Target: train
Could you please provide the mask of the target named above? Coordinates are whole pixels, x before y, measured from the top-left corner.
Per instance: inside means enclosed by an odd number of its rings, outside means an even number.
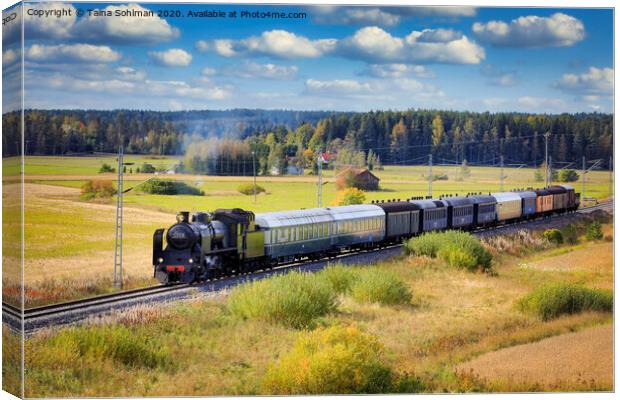
[[[570,185],[558,185],[539,189],[528,189],[484,194],[472,193],[465,196],[445,195],[437,199],[418,197],[402,200],[375,201],[370,204],[339,206],[253,214],[253,212],[237,208],[216,210],[212,212],[193,212],[183,211],[177,214],[177,222],[167,229],[156,229],[153,238],[153,259],[154,277],[163,284],[192,283],[238,274],[270,269],[282,264],[304,260],[316,260],[335,257],[346,251],[368,250],[389,246],[426,232],[455,229],[468,231],[577,211],[581,197]]]

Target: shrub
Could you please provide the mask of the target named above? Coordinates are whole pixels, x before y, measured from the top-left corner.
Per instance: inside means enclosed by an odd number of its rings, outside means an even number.
[[[238,186],[237,190],[242,194],[247,195],[253,195],[254,193],[254,184],[252,183],[243,183]],[[257,194],[262,193],[267,191],[261,186],[259,185],[256,185],[256,192]]]
[[[383,363],[384,349],[375,337],[364,333],[355,327],[333,327],[302,333],[291,351],[283,356],[277,364],[270,367],[262,382],[263,390],[268,393],[281,395],[302,394],[341,394],[364,393],[386,393],[391,387],[391,370]]]
[[[544,231],[543,236],[545,239],[552,243],[558,244],[558,245],[563,243],[563,236],[561,231],[557,229],[548,229]]]
[[[347,267],[341,264],[337,264],[326,267],[318,274],[321,279],[325,280],[332,290],[339,294],[344,294],[350,292],[352,283],[356,278],[356,272],[351,267]]]
[[[603,238],[603,234],[601,224],[597,221],[593,221],[588,227],[586,233],[586,238],[589,240],[600,240]]]
[[[411,254],[421,256],[438,257],[442,259],[451,266],[470,270],[474,270],[480,268],[487,270],[491,268],[492,256],[482,245],[478,238],[466,232],[454,231],[447,231],[445,232],[430,232],[411,239],[405,243],[404,250],[406,254]]]
[[[576,227],[571,224],[569,224],[562,228],[561,231],[563,238],[565,242],[571,245],[577,244],[579,240],[579,232],[578,234]]]
[[[574,171],[576,170],[568,169],[564,169],[559,171],[559,180],[562,182],[574,182],[578,180],[579,179],[579,175]]]
[[[103,163],[98,172],[101,173],[111,173],[115,172],[115,168],[106,163]]]
[[[359,302],[378,303],[386,305],[406,304],[411,301],[412,295],[407,285],[394,273],[376,268],[366,268],[360,270],[358,278],[352,282],[351,289],[351,294],[354,299]]]
[[[313,325],[317,317],[323,316],[337,309],[337,298],[336,294],[325,281],[314,274],[292,272],[287,274],[276,276],[272,278],[248,283],[235,287],[230,294],[227,304],[229,310],[232,314],[245,319],[254,319],[266,321],[296,328],[305,328]]]
[[[142,163],[144,164],[140,167],[139,168],[138,172],[145,173],[154,173],[156,172],[156,168],[151,164],[147,163]]]
[[[337,196],[333,203],[333,205],[339,206],[346,205],[362,204],[365,200],[365,194],[363,191],[356,188],[349,188],[338,192]]]
[[[565,314],[572,314],[587,311],[612,311],[613,305],[613,294],[609,291],[598,289],[591,289],[578,285],[564,283],[547,285],[539,288],[518,300],[517,305],[522,311],[531,312],[537,314],[541,319],[546,320],[552,319]]]
[[[69,354],[78,354],[80,359],[87,358],[99,360],[110,359],[130,367],[141,367],[146,368],[169,367],[173,361],[167,352],[158,345],[144,335],[136,334],[125,326],[112,326],[108,327],[87,327],[71,328],[63,331],[51,339],[54,343],[52,347],[65,350]]]
[[[90,180],[81,186],[81,200],[91,200],[95,198],[102,198],[104,199],[112,197],[116,192],[111,181],[94,180]]]
[[[150,194],[167,195],[204,195],[204,192],[197,188],[180,181],[152,179],[146,182],[140,187],[142,191]]]

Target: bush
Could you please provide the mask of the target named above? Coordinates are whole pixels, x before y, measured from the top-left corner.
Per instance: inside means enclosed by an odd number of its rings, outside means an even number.
[[[184,182],[178,181],[166,180],[152,179],[140,186],[141,190],[149,194],[168,195],[204,195],[204,192],[197,188],[189,185]]]
[[[106,199],[112,197],[116,192],[111,181],[94,180],[90,180],[81,186],[81,200],[91,200],[97,198],[101,198]]]
[[[110,359],[129,367],[155,368],[160,367],[165,368],[170,367],[173,361],[168,353],[158,345],[144,335],[140,335],[123,326],[112,326],[108,327],[87,327],[71,328],[63,331],[51,339],[54,348],[65,351],[70,354],[77,354],[80,360],[86,358],[99,360]]]
[[[238,186],[237,190],[242,194],[247,195],[253,195],[254,193],[254,184],[252,183],[243,183]],[[257,194],[262,193],[267,191],[261,186],[259,185],[256,185],[256,192]]]
[[[603,234],[601,224],[597,221],[593,221],[588,227],[586,233],[586,238],[589,240],[600,240],[603,238]]]
[[[142,166],[138,168],[138,172],[145,173],[154,173],[156,172],[156,168],[152,165],[148,163],[143,163],[143,165]]]
[[[544,231],[543,236],[545,239],[552,243],[558,244],[558,245],[563,243],[563,236],[561,231],[557,229],[548,229]]]
[[[385,305],[407,304],[411,301],[412,295],[407,285],[394,273],[376,268],[366,268],[360,270],[358,278],[353,281],[351,287],[351,294],[354,299],[359,302],[378,303]]]
[[[569,224],[562,228],[561,231],[564,241],[568,244],[573,245],[578,243],[579,239],[579,232],[578,234],[576,227],[571,224]]]
[[[579,176],[574,170],[570,169],[564,169],[559,171],[559,180],[562,182],[574,182],[578,180]]]
[[[491,268],[492,256],[482,245],[478,238],[466,232],[454,231],[447,231],[445,232],[430,232],[411,239],[405,243],[404,250],[406,254],[411,254],[421,256],[438,257],[442,259],[451,266],[470,270],[474,270],[480,268],[487,270]]]
[[[356,272],[352,267],[347,267],[341,264],[337,264],[326,267],[318,274],[321,279],[325,280],[332,290],[339,294],[349,293],[351,289],[352,284],[357,277]]]
[[[115,168],[106,163],[103,163],[98,172],[101,173],[111,173],[115,172]]]
[[[349,188],[338,192],[337,196],[332,205],[341,206],[346,205],[363,204],[365,200],[365,194],[363,191],[356,188]]]
[[[227,304],[229,310],[233,315],[246,319],[254,319],[266,321],[296,328],[305,328],[313,325],[317,317],[323,316],[337,309],[337,296],[324,279],[319,278],[318,274],[312,274],[292,272],[287,274],[245,284],[235,287],[230,294]]]
[[[364,333],[354,327],[334,327],[302,333],[292,350],[281,358],[277,365],[270,367],[262,382],[263,390],[268,393],[281,395],[304,394],[341,394],[364,393],[385,393],[391,389],[391,370],[383,363],[384,349],[375,337]]]
[[[578,285],[563,283],[542,286],[531,293],[518,300],[517,305],[522,311],[535,313],[543,320],[553,319],[565,314],[573,314],[585,311],[606,311],[611,312],[613,308],[613,294],[609,291],[598,289],[591,289]]]

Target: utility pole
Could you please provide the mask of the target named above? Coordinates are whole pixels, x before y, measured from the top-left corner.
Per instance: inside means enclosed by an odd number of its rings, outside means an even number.
[[[432,197],[432,179],[433,181],[432,171],[433,159],[432,154],[429,154],[429,173],[428,180],[429,178],[428,189],[428,195],[431,199]]]
[[[545,187],[547,187],[550,185],[549,178],[549,168],[548,147],[548,139],[550,135],[550,132],[546,132],[544,135],[545,139],[545,164],[546,168],[545,175]]]
[[[322,185],[323,187],[322,178],[322,161],[321,152],[319,152],[319,155],[317,159],[318,175],[317,190],[317,205],[319,208],[322,207]]]
[[[586,191],[585,192],[586,182],[586,158],[584,155],[582,158],[582,183],[581,198],[584,199],[585,199],[585,195]]]
[[[550,186],[552,184],[553,178],[552,161],[552,157],[550,156],[549,155],[548,173],[548,178],[549,184],[546,186]]]
[[[614,189],[613,180],[613,160],[611,155],[609,158],[609,166],[608,164],[609,170],[609,196],[613,196]]]
[[[254,203],[256,203],[256,177],[255,158],[255,151],[252,151],[253,169],[253,189]]]
[[[114,269],[114,286],[122,289],[123,285],[122,252],[122,243],[123,203],[123,165],[124,167],[123,158],[124,158],[123,151],[123,145],[119,146],[118,162],[117,193],[116,218],[115,250]]]
[[[503,155],[500,155],[500,191],[504,191],[504,160]]]

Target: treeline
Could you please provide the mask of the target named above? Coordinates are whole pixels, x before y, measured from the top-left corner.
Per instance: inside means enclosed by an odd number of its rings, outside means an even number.
[[[260,173],[283,172],[289,167],[308,168],[313,166],[320,151],[339,155],[334,164],[416,164],[425,163],[431,153],[436,163],[461,163],[464,159],[470,164],[498,164],[502,155],[506,164],[519,163],[538,165],[543,162],[545,151],[545,134],[549,133],[548,148],[553,164],[574,162],[580,165],[582,155],[589,159],[603,159],[605,166],[613,151],[613,115],[596,113],[555,115],[510,113],[481,113],[427,110],[389,111],[374,111],[363,113],[340,113],[251,110],[172,112],[134,111],[51,111],[27,110],[25,120],[26,154],[56,155],[94,151],[115,152],[121,142],[128,153],[147,154],[186,154],[185,167],[192,171],[219,174],[251,174],[252,150]],[[3,156],[16,154],[19,142],[19,113],[8,113],[3,116]],[[210,144],[199,145],[206,137],[227,139],[211,139]]]
[[[199,135],[205,137],[225,137],[242,139],[258,131],[270,130],[282,126],[292,130],[305,121],[315,123],[332,113],[324,112],[304,112],[300,111],[235,109],[231,110],[166,112],[125,110],[106,111],[88,110],[26,110],[24,119],[25,149],[27,155],[58,155],[89,152],[116,152],[120,144],[124,144],[126,152],[136,154],[178,155],[184,153],[184,136],[189,135]],[[3,113],[3,157],[19,154],[21,129],[20,112]]]

